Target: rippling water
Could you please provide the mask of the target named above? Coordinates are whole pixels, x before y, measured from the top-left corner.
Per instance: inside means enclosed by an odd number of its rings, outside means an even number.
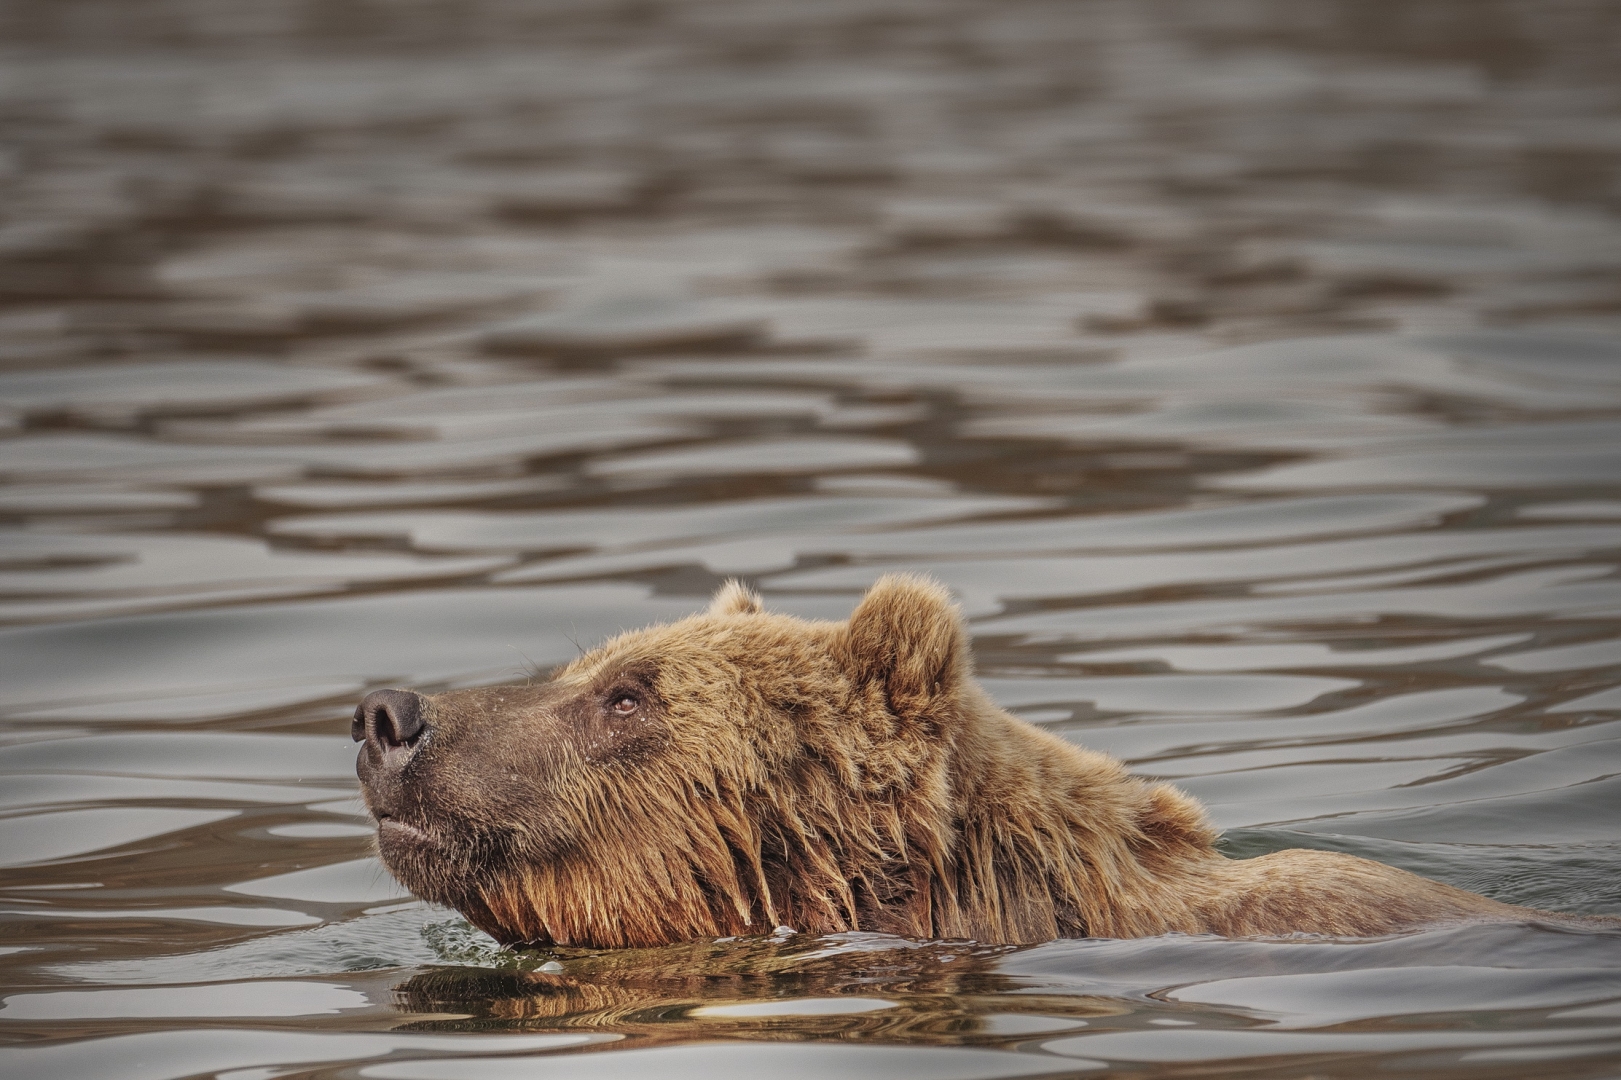
[[[725,576],[750,579],[778,610],[840,618],[874,577],[895,567],[933,572],[963,597],[986,685],[1011,710],[1203,798],[1235,856],[1305,845],[1364,854],[1516,904],[1621,914],[1621,12],[1605,2],[1142,2],[524,3],[15,0],[0,12],[0,889],[6,1074],[79,1080],[344,1078],[1236,1076],[1604,1077],[1621,1070],[1621,934],[1481,925],[1376,941],[1073,940],[1017,950],[855,935],[698,943],[650,952],[503,954],[456,915],[411,900],[379,868],[357,797],[346,716],[369,687],[441,688],[520,679],[610,632],[692,612]]]

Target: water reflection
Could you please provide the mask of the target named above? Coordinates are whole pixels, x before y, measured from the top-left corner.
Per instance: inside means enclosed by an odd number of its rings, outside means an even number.
[[[1005,1010],[1012,983],[995,972],[995,960],[1004,950],[971,945],[925,945],[859,933],[815,940],[760,940],[602,953],[548,952],[502,970],[445,967],[415,977],[396,988],[403,1006],[420,1013],[457,1011],[472,1014],[464,1019],[423,1022],[434,1029],[551,1026],[603,1028],[657,1042],[690,1040],[698,1030],[712,1038],[749,1036],[786,1040],[845,1034],[904,1037],[914,1033],[929,1042],[956,1042],[976,1034],[976,1013]],[[1058,1010],[1057,1028],[1066,1026],[1062,1016],[1110,1015],[1121,1011],[1118,1005],[1069,997],[1026,1005]]]
[[[1017,952],[868,938],[720,942],[625,954],[501,955],[458,920],[405,898],[371,857],[344,719],[360,695],[385,684],[432,690],[529,678],[615,630],[687,614],[726,575],[749,577],[778,609],[832,619],[886,569],[934,572],[962,596],[991,693],[1028,719],[1177,782],[1207,801],[1235,857],[1301,844],[1369,855],[1515,904],[1621,913],[1617,551],[1621,549],[1621,233],[1615,63],[1621,19],[1602,2],[908,3],[264,3],[18,1],[0,10],[0,902],[8,1071],[39,1077],[624,1075],[930,1076],[1183,1075],[1601,1076],[1621,1060],[1617,937],[1534,926],[1464,928],[1377,942],[1062,942]]]

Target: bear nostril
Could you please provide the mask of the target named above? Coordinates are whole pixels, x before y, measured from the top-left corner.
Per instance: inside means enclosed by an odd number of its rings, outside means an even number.
[[[423,701],[419,694],[409,691],[389,689],[376,691],[367,695],[358,708],[351,726],[351,736],[358,741],[365,740],[376,745],[379,750],[388,750],[408,746],[415,742],[425,727]]]

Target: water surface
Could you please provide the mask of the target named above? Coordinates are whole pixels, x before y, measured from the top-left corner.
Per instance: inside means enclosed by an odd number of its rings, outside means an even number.
[[[932,2],[434,3],[19,0],[0,11],[0,956],[7,1075],[72,1078],[924,1077],[1605,1077],[1621,1069],[1621,935],[1532,925],[1467,926],[1378,941],[1073,940],[1020,949],[854,935],[700,942],[655,951],[503,953],[454,913],[415,902],[376,863],[354,778],[347,714],[372,687],[440,689],[522,679],[612,632],[693,612],[725,577],[750,580],[777,610],[842,618],[868,583],[893,568],[934,573],[963,599],[982,677],[1002,705],[1204,799],[1234,857],[1302,845],[1363,854],[1516,904],[1621,915],[1621,15],[1603,2]]]

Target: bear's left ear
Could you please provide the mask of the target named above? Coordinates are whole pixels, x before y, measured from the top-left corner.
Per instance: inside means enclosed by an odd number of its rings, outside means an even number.
[[[718,590],[707,610],[707,614],[714,615],[759,614],[764,609],[759,595],[736,579],[730,579]]]
[[[851,616],[846,633],[849,669],[859,682],[882,681],[892,711],[901,719],[923,719],[971,673],[971,661],[961,612],[945,588],[931,578],[909,575],[887,575],[873,585]]]

